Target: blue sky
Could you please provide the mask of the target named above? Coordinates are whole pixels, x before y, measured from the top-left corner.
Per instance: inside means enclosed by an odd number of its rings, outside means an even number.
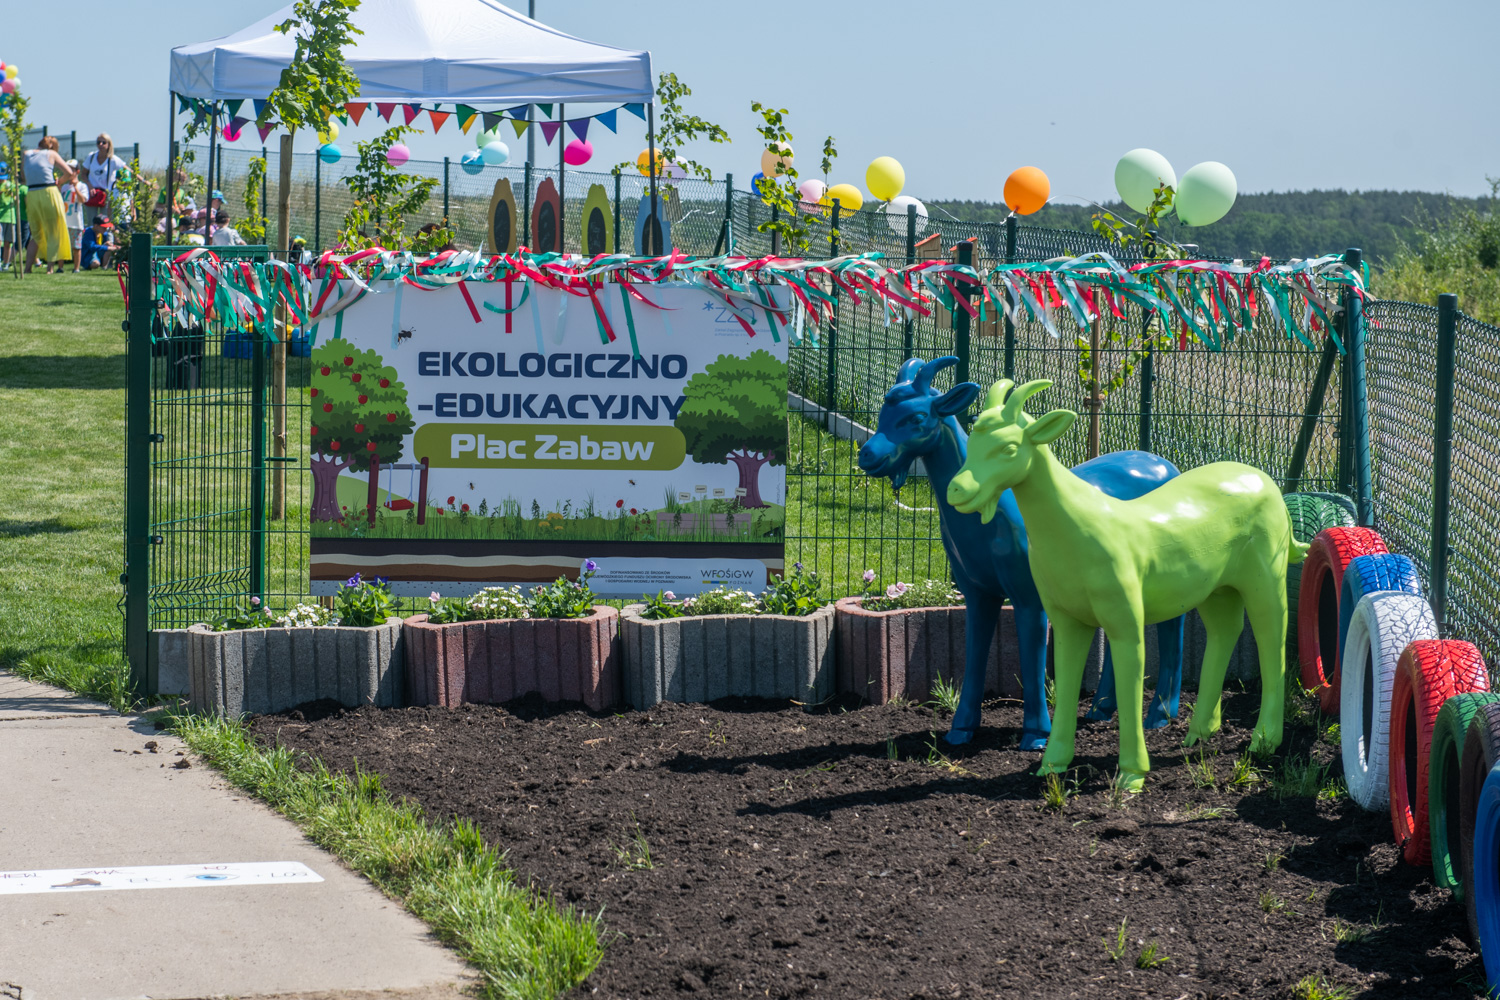
[[[1142,145],[1164,152],[1179,173],[1202,160],[1220,160],[1235,170],[1242,191],[1391,188],[1475,194],[1488,190],[1485,173],[1500,175],[1500,136],[1493,102],[1492,47],[1500,32],[1500,3],[1471,2],[1188,4],[1095,3],[898,3],[885,0],[644,5],[608,0],[537,0],[537,19],[591,40],[651,50],[656,71],[674,71],[695,90],[688,109],[727,127],[735,143],[684,151],[743,185],[757,169],[760,148],[749,106],[753,98],[788,109],[796,147],[810,153],[831,133],[841,152],[832,180],[863,184],[864,166],[877,155],[893,155],[906,166],[908,194],[997,200],[1008,171],[1029,163],[1048,171],[1058,200],[1110,198],[1114,163],[1127,150]],[[0,21],[0,58],[19,64],[35,123],[90,136],[105,128],[121,143],[142,142],[144,160],[164,160],[168,52],[172,46],[227,34],[285,5],[277,0],[75,0],[63,6],[21,2]],[[619,137],[596,128],[594,170],[633,156],[644,145],[644,125],[625,115]],[[457,157],[473,145],[451,122],[440,133],[410,143],[419,158]],[[342,144],[377,132],[368,117]]]

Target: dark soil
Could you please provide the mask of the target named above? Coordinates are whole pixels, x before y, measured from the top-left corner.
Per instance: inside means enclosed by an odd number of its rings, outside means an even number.
[[[388,790],[421,803],[433,816],[473,818],[521,875],[583,911],[602,912],[608,945],[603,964],[577,992],[580,997],[740,996],[864,998],[1014,997],[1310,997],[1307,976],[1346,996],[1447,998],[1483,995],[1483,963],[1467,943],[1463,911],[1422,869],[1402,864],[1387,815],[1365,813],[1346,798],[1282,797],[1275,781],[1287,761],[1337,762],[1337,747],[1307,722],[1290,730],[1282,755],[1261,764],[1267,778],[1232,787],[1236,758],[1245,751],[1259,698],[1241,693],[1226,697],[1224,730],[1207,752],[1215,787],[1195,781],[1182,742],[1186,721],[1147,735],[1155,766],[1142,796],[1112,792],[1116,737],[1113,724],[1081,723],[1070,795],[1061,811],[1045,806],[1036,755],[1016,750],[1019,707],[991,704],[976,744],[956,750],[933,738],[945,719],[926,708],[886,706],[808,713],[786,704],[671,705],[615,716],[540,707],[323,711],[317,707],[253,720],[256,737],[312,753],[334,768],[380,772]],[[1165,964],[1145,968],[1152,944]]]

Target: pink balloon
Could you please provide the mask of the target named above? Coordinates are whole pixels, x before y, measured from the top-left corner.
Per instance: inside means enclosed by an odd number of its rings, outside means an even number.
[[[585,140],[575,139],[568,143],[564,150],[564,160],[568,165],[580,166],[588,162],[592,156],[593,152],[592,144]]]
[[[242,137],[242,127],[236,127],[231,124],[227,124],[222,130],[222,134],[225,140],[229,142],[236,142]]]
[[[387,159],[389,164],[393,166],[400,166],[407,162],[410,158],[410,149],[403,143],[398,143],[391,146],[387,152]]]
[[[0,83],[0,93],[10,94],[15,92],[18,89],[16,80],[8,79]]]

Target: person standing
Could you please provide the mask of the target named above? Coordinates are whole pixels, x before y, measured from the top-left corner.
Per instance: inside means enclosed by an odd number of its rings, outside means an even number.
[[[210,244],[214,246],[245,246],[246,242],[236,229],[229,225],[230,217],[226,212],[219,211],[214,220],[217,227],[211,236]]]
[[[82,170],[90,190],[87,207],[93,210],[91,214],[108,213],[109,198],[115,193],[115,186],[122,172],[128,173],[130,167],[115,153],[112,139],[108,133],[100,133],[96,140],[96,148],[82,162]]]
[[[61,265],[72,261],[71,244],[66,226],[65,209],[56,183],[59,178],[68,183],[75,182],[77,175],[57,153],[58,143],[55,137],[45,135],[34,149],[23,153],[23,179],[26,186],[26,214],[32,230],[32,238],[27,247],[26,271],[30,273],[39,256],[46,261],[48,274],[61,270]]]
[[[19,221],[18,210],[20,199],[17,184],[9,175],[8,167],[0,161],[0,271],[8,270],[12,263],[15,248],[18,244],[19,236],[17,229]]]
[[[80,254],[83,234],[86,227],[84,220],[85,206],[92,203],[90,188],[79,179],[75,179],[72,183],[59,181],[58,186],[64,204],[66,225],[68,229],[75,273],[79,272]],[[66,161],[69,168],[74,170],[77,177],[78,161],[70,159]]]

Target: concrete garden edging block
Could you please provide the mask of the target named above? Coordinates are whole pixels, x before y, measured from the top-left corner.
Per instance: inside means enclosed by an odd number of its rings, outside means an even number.
[[[638,617],[644,605],[628,605],[620,615],[625,701],[641,711],[663,701],[701,703],[732,696],[791,699],[808,704],[822,703],[835,693],[833,642],[834,605],[830,604],[807,616],[753,615],[719,615],[691,616],[653,621]]]
[[[401,619],[392,616],[382,625],[366,628],[327,626],[311,628],[258,628],[218,632],[201,623],[187,629],[189,660],[189,703],[194,710],[232,716],[278,712],[315,700],[332,699],[351,709],[365,705],[390,708],[401,704],[404,687]]]
[[[405,619],[409,705],[500,704],[536,691],[546,702],[579,701],[597,712],[615,705],[620,699],[619,611],[597,604],[592,615],[577,619],[504,619],[431,625],[425,613]]]
[[[864,610],[861,597],[846,597],[836,602],[837,690],[867,698],[872,704],[883,704],[898,696],[926,701],[938,677],[961,686],[965,659],[966,608],[962,606],[919,608],[876,612]],[[1018,646],[1013,609],[1007,604],[1001,611],[987,661],[985,695],[1019,697],[1021,688]]]

